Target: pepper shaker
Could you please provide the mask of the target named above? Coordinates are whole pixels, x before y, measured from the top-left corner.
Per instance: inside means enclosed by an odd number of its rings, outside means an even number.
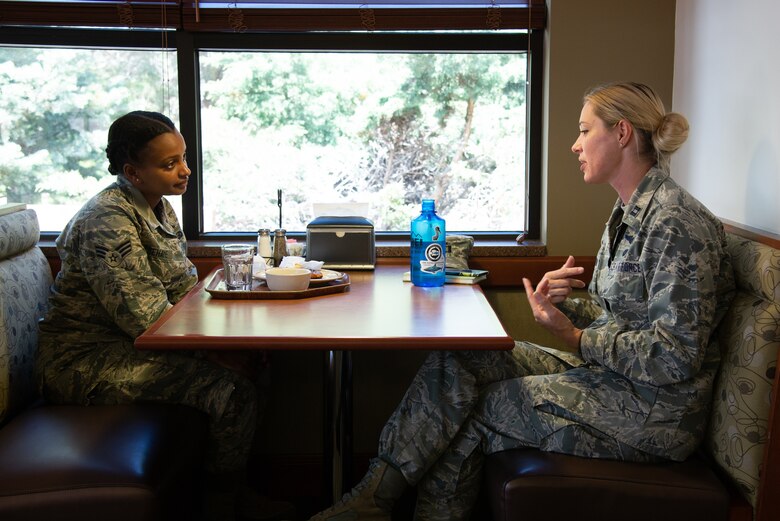
[[[273,256],[274,262],[274,266],[279,266],[283,258],[287,255],[286,240],[286,229],[277,229],[274,233]]]

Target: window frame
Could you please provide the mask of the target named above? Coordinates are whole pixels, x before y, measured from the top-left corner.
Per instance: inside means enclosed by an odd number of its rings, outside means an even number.
[[[175,28],[191,31],[220,32],[247,31],[378,30],[517,29],[544,29],[546,22],[546,0],[378,0],[371,2],[355,0],[163,0],[152,2],[144,0],[0,0],[0,25],[33,26],[92,27]]]
[[[98,49],[174,49],[177,55],[180,129],[188,145],[188,157],[192,174],[189,189],[182,198],[182,228],[189,241],[245,240],[255,235],[254,231],[235,233],[203,232],[203,185],[198,52],[202,50],[269,50],[276,49],[316,51],[340,50],[363,51],[402,50],[473,51],[486,50],[528,51],[528,77],[526,136],[526,183],[525,189],[527,238],[539,240],[540,235],[541,203],[543,56],[543,31],[534,29],[524,33],[495,31],[470,33],[380,32],[247,32],[239,33],[190,31],[186,30],[55,28],[4,27],[0,34],[0,44],[9,45]],[[513,240],[518,232],[468,232],[480,240]],[[377,240],[408,240],[408,233],[377,231]],[[58,233],[42,233],[42,240],[53,240]],[[292,237],[302,238],[306,231],[297,231]]]

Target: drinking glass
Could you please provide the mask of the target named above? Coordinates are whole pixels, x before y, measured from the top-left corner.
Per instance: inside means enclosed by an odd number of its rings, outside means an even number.
[[[252,245],[238,244],[228,244],[222,246],[222,258],[224,270],[224,276],[225,284],[228,290],[250,290],[252,285],[252,270],[254,251]]]

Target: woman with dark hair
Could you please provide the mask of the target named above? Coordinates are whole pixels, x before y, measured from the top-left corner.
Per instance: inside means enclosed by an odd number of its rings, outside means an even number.
[[[577,278],[585,272],[571,256],[560,269],[546,273],[535,289],[527,279],[522,279],[535,320],[562,340],[563,351],[519,341],[511,352],[431,352],[380,435],[378,456],[362,481],[331,508],[314,516],[312,520],[390,520],[391,508],[407,486],[417,486],[416,521],[454,521],[467,519],[480,487],[483,455],[524,446],[586,457],[634,461],[683,460],[691,454],[702,439],[720,354],[715,330],[734,294],[733,274],[721,222],[669,176],[669,157],[687,138],[688,123],[680,114],[666,112],[660,98],[646,85],[625,82],[600,86],[585,95],[579,121],[579,135],[573,146],[585,183],[608,183],[619,195],[602,237],[587,300],[569,298],[573,288],[585,287]]]
[[[208,473],[207,519],[235,520],[235,509],[256,510],[256,498],[245,485],[245,471],[257,416],[257,389],[247,377],[212,361],[213,357],[193,352],[147,352],[135,350],[133,343],[160,315],[176,303],[197,283],[197,271],[186,255],[186,242],[175,213],[164,196],[184,194],[191,172],[187,165],[185,141],[170,119],[160,113],[135,111],[118,118],[110,127],[106,151],[110,171],[118,179],[87,202],[66,226],[56,243],[62,265],[51,290],[48,313],[40,326],[40,345],[36,367],[42,394],[49,402],[79,404],[117,404],[141,401],[155,401],[193,406],[209,415],[210,445],[206,460]],[[259,515],[255,519],[276,518]]]

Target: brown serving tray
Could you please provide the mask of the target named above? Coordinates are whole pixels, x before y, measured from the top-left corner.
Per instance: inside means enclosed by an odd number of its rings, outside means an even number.
[[[224,281],[224,270],[220,267],[210,277],[205,286],[205,291],[209,293],[212,298],[245,300],[250,299],[299,299],[344,292],[348,290],[350,285],[349,275],[344,273],[342,277],[325,284],[300,291],[270,291],[264,281],[253,279],[252,290],[227,290]]]

